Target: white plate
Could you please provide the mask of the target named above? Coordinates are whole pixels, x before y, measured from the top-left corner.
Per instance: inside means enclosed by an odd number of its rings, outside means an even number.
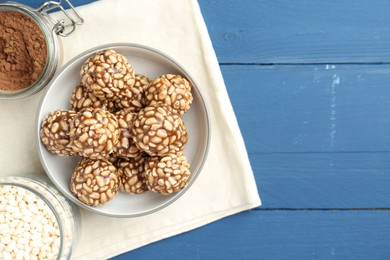
[[[105,215],[119,217],[133,217],[152,213],[165,207],[173,202],[189,189],[200,172],[207,154],[209,142],[209,116],[203,98],[194,80],[185,69],[176,62],[159,51],[145,46],[125,43],[119,43],[96,47],[81,54],[71,60],[57,73],[48,86],[43,96],[38,110],[36,128],[37,145],[40,159],[46,173],[53,183],[65,196],[78,205],[91,211]],[[161,75],[169,73],[183,75],[193,84],[193,102],[189,111],[182,117],[187,128],[189,139],[184,152],[191,166],[191,175],[189,183],[186,188],[177,193],[166,196],[149,191],[143,194],[131,195],[121,192],[112,200],[106,204],[99,207],[91,207],[82,203],[70,192],[69,185],[72,173],[80,157],[64,157],[49,153],[40,140],[39,133],[42,120],[50,111],[61,109],[69,109],[69,100],[73,89],[80,81],[79,72],[84,61],[94,53],[106,49],[113,49],[125,55],[133,66],[136,73],[145,75],[152,79]]]

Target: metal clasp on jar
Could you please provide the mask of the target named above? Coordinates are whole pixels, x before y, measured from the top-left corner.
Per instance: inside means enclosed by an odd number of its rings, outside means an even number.
[[[65,0],[66,4],[69,6],[70,10],[68,12],[62,5],[62,0],[59,1],[51,1],[45,2],[36,10],[47,17],[48,17],[50,21],[54,24],[54,29],[55,33],[61,36],[65,37],[71,34],[75,30],[77,25],[83,24],[84,20],[79,14],[69,0]],[[64,13],[67,19],[62,19],[56,22],[47,12],[58,9]]]

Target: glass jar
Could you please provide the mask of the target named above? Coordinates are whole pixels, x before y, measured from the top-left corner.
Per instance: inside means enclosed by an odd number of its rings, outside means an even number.
[[[0,91],[0,99],[19,99],[34,95],[36,93],[47,85],[53,76],[61,59],[61,50],[58,36],[62,36],[65,37],[69,35],[75,30],[76,26],[82,24],[83,20],[69,1],[65,0],[71,11],[68,11],[61,5],[61,1],[52,1],[46,2],[36,9],[35,9],[23,4],[15,2],[8,2],[0,3],[0,13],[3,11],[15,11],[25,15],[30,18],[38,25],[45,39],[47,51],[46,60],[43,70],[39,77],[30,85],[18,91]],[[57,21],[53,20],[47,12],[58,9],[64,13],[64,19]]]
[[[53,253],[56,259],[70,259],[77,242],[78,235],[80,215],[77,207],[63,196],[54,188],[45,181],[33,179],[25,177],[8,176],[4,177],[0,177],[0,195],[3,196],[2,199],[7,198],[8,194],[13,194],[16,199],[15,190],[19,189],[25,190],[26,194],[29,192],[36,195],[37,200],[42,200],[40,205],[47,205],[48,207],[47,211],[52,212],[58,225],[54,225],[58,227],[59,235],[59,241],[58,252]],[[13,210],[8,210],[4,205],[0,212],[3,217]],[[4,248],[0,250],[0,259],[6,259],[5,255],[2,255],[5,251],[10,252]],[[23,248],[17,249],[23,252],[27,252],[32,249],[27,245],[28,248]],[[11,205],[19,205],[18,208],[22,208],[20,202],[21,194],[18,204],[12,203],[7,203]],[[21,218],[19,213],[20,222],[28,215],[24,213]],[[27,230],[32,230],[32,224],[31,225]],[[32,236],[28,235],[33,242]],[[13,192],[9,191],[13,187]],[[4,217],[1,222],[5,222]],[[6,237],[3,233],[1,237]],[[0,240],[0,245],[4,241]],[[13,230],[18,229],[15,226]],[[24,222],[28,222],[25,218]],[[3,202],[3,205],[8,204]],[[46,221],[40,221],[44,223]],[[4,229],[4,223],[2,224]],[[29,233],[33,234],[32,231]],[[42,247],[46,245],[41,245]]]

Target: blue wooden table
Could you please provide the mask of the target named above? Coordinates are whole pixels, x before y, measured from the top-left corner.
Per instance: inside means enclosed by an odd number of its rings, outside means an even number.
[[[263,203],[263,207],[226,218],[193,231],[164,240],[116,257],[117,260],[126,259],[390,259],[390,31],[390,1],[384,0],[362,1],[313,1],[309,0],[295,1],[274,0],[270,1],[245,0],[241,1],[216,1],[198,0],[218,58],[225,81],[249,154],[250,159]],[[75,5],[90,3],[90,0],[72,0]]]

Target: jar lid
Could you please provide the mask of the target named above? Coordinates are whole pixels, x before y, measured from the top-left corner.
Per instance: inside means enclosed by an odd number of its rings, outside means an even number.
[[[70,2],[66,0],[65,1],[69,8],[67,11],[60,2],[52,1],[46,2],[36,9],[34,9],[26,5],[15,2],[10,2],[0,3],[0,36],[0,58],[0,99],[18,99],[30,96],[36,93],[46,86],[53,76],[58,66],[61,54],[58,40],[58,36],[66,37],[75,31],[77,25],[81,25],[84,21]],[[63,18],[57,21],[50,16],[49,11],[58,10],[64,14]]]

